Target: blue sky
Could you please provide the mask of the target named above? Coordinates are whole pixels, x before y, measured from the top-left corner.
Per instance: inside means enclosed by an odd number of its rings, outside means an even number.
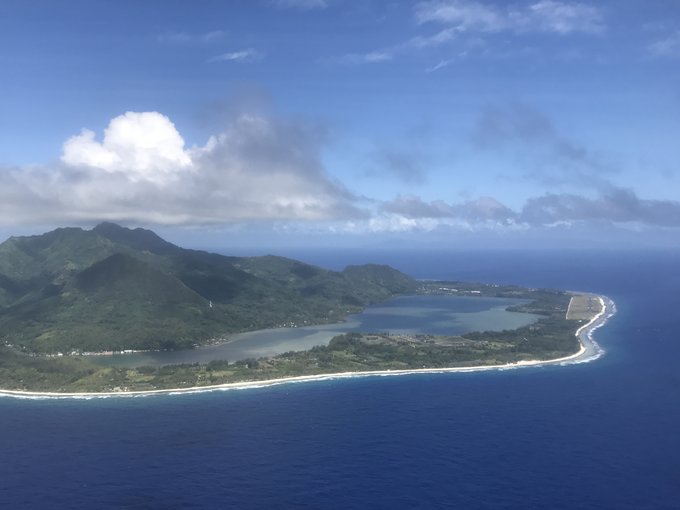
[[[88,226],[105,219],[155,228],[178,242],[242,245],[288,244],[385,245],[407,242],[427,246],[565,246],[580,243],[677,246],[680,223],[680,143],[680,5],[674,0],[571,1],[567,0],[428,0],[419,2],[330,0],[159,1],[7,1],[0,3],[0,237],[68,224]]]

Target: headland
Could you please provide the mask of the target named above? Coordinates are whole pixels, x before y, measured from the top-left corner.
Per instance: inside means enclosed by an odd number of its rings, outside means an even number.
[[[120,397],[141,397],[157,395],[181,395],[210,392],[261,388],[282,385],[364,377],[381,377],[429,374],[464,373],[494,370],[505,370],[556,365],[566,365],[589,362],[599,358],[604,352],[593,337],[593,332],[604,325],[616,312],[615,302],[605,296],[593,294],[579,293],[597,300],[600,304],[598,312],[576,330],[575,334],[579,345],[578,351],[572,354],[551,359],[522,360],[509,363],[467,366],[439,367],[398,370],[373,370],[324,373],[259,380],[243,381],[212,385],[134,391],[70,392],[0,390],[0,396],[30,399],[90,399]]]

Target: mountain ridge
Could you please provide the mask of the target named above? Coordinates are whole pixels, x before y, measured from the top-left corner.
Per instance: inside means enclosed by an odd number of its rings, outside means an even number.
[[[232,333],[293,323],[299,325],[337,321],[371,303],[383,300],[395,294],[415,291],[416,281],[385,265],[350,266],[340,273],[283,257],[234,257],[180,247],[163,239],[151,230],[126,228],[106,221],[89,230],[73,227],[56,229],[41,235],[10,238],[0,245],[0,341],[26,352],[45,353],[126,349],[174,349],[214,341]]]

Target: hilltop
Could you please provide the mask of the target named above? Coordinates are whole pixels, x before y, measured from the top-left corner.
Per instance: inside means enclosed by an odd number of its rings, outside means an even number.
[[[413,292],[417,287],[416,281],[391,267],[378,265],[350,266],[340,273],[283,257],[230,257],[204,251],[185,249],[166,241],[150,230],[126,228],[112,223],[103,223],[90,230],[64,227],[38,236],[12,237],[0,245],[0,341],[24,352],[46,354],[62,352],[137,349],[176,349],[213,341],[230,333],[285,325],[299,325],[337,321],[369,304],[383,300],[395,294]]]

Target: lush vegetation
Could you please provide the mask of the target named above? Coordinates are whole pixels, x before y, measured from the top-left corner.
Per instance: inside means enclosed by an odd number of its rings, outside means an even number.
[[[49,359],[18,353],[11,349],[0,350],[0,387],[11,389],[66,391],[123,391],[204,386],[233,382],[272,379],[293,376],[352,371],[429,368],[502,364],[531,359],[551,359],[574,353],[579,345],[574,335],[579,322],[564,319],[570,297],[563,292],[465,284],[455,283],[455,293],[475,292],[479,295],[496,295],[509,293],[532,300],[516,307],[543,316],[539,321],[529,326],[509,331],[471,333],[461,336],[362,334],[352,333],[335,337],[328,346],[318,346],[306,351],[286,353],[272,358],[253,359],[234,362],[214,361],[207,364],[183,365],[132,369],[103,367],[81,357],[62,357]],[[439,283],[428,283],[419,290],[424,293],[449,292],[454,290],[441,290]]]
[[[349,267],[344,272],[335,272],[281,257],[228,257],[201,251],[184,249],[167,242],[149,230],[124,228],[110,223],[104,223],[89,231],[76,228],[59,229],[40,236],[11,238],[0,245],[0,343],[25,353],[46,354],[134,349],[139,350],[177,349],[219,340],[230,333],[280,326],[335,322],[371,303],[383,300],[396,293],[414,292],[418,285],[414,280],[386,266]]]

